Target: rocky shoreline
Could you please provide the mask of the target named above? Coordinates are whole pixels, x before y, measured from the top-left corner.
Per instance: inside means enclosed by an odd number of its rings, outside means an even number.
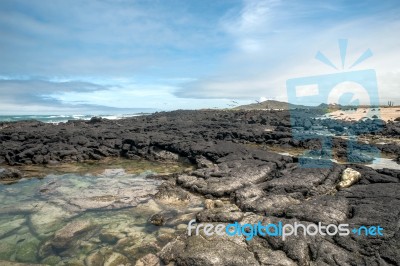
[[[179,265],[400,265],[400,171],[388,169],[375,170],[360,164],[333,164],[330,168],[311,169],[302,167],[298,158],[279,154],[267,149],[263,149],[258,145],[273,145],[285,148],[319,149],[321,145],[318,141],[295,139],[296,134],[320,134],[324,132],[332,135],[335,154],[338,158],[367,162],[371,160],[367,155],[347,152],[348,141],[343,138],[351,134],[362,135],[369,139],[383,137],[398,140],[400,135],[400,123],[383,121],[378,119],[356,122],[342,121],[331,119],[316,119],[322,113],[317,110],[299,110],[295,113],[287,111],[215,111],[176,111],[113,121],[95,118],[89,121],[72,121],[55,125],[32,121],[9,123],[0,123],[0,162],[7,168],[0,173],[1,178],[17,178],[21,175],[12,170],[14,166],[36,164],[56,165],[62,163],[100,160],[108,157],[141,158],[159,161],[188,161],[198,166],[194,171],[165,177],[166,181],[155,196],[161,199],[185,199],[185,191],[197,193],[209,199],[205,209],[196,215],[197,222],[226,223],[237,221],[244,223],[280,221],[290,223],[297,221],[305,223],[347,223],[351,226],[370,225],[379,225],[385,229],[384,237],[336,236],[291,237],[285,240],[269,237],[257,237],[247,242],[243,236],[239,238],[182,235],[168,243],[158,254],[150,254],[138,261],[138,265],[174,264]],[[396,156],[400,156],[400,146],[392,142],[370,144],[380,151]],[[220,198],[230,199],[221,203]],[[325,158],[323,152],[317,155]]]

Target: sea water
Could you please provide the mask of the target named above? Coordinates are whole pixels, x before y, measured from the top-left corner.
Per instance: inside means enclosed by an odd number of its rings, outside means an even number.
[[[147,115],[151,113],[133,113],[131,114],[106,114],[90,115],[86,114],[86,115],[81,114],[73,115],[0,115],[0,122],[9,122],[18,121],[31,120],[35,120],[47,123],[55,123],[66,122],[69,120],[89,120],[93,117],[101,117],[107,119],[114,120],[143,115]]]
[[[35,178],[23,179],[16,183],[0,186],[0,265],[6,261],[11,261],[31,263],[41,263],[51,265],[81,265],[93,263],[130,262],[133,266],[137,259],[149,253],[155,253],[178,234],[186,230],[182,227],[202,208],[202,200],[194,195],[189,201],[178,204],[166,204],[153,198],[163,181],[149,177],[154,173],[151,169],[137,173],[120,168],[111,168],[85,173],[48,174],[43,178]],[[148,221],[152,215],[161,213],[166,214],[170,217],[163,226],[154,225]],[[140,167],[144,166],[142,161]]]

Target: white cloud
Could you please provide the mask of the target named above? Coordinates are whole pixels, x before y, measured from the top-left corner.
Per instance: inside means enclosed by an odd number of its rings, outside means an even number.
[[[199,108],[208,106],[229,107],[231,99],[243,103],[257,99],[287,100],[286,89],[286,80],[290,78],[325,74],[336,72],[313,58],[319,49],[328,56],[334,64],[341,65],[336,39],[349,38],[347,63],[353,62],[365,49],[370,48],[374,56],[353,69],[376,69],[382,101],[393,100],[400,103],[400,77],[399,54],[400,40],[395,33],[400,31],[400,26],[397,9],[370,10],[367,15],[363,14],[368,5],[360,2],[347,4],[322,2],[310,4],[306,1],[243,0],[242,5],[238,6],[232,1],[214,1],[211,8],[201,0],[196,3],[172,1],[167,4],[152,4],[134,1],[72,1],[44,0],[37,3],[15,0],[9,3],[5,0],[0,5],[9,6],[20,5],[30,12],[25,12],[18,8],[0,11],[0,52],[0,87],[1,105],[5,106],[28,103],[36,106],[40,103],[50,107],[84,104],[117,107]],[[98,89],[86,90],[75,89],[78,81],[98,85]],[[48,78],[40,84],[35,76]],[[197,5],[203,5],[209,9],[200,10]],[[11,82],[4,87],[6,78]]]
[[[400,40],[394,32],[400,32],[400,21],[389,14],[377,12],[375,15],[350,17],[345,20],[338,20],[326,25],[316,19],[312,22],[304,22],[302,17],[316,17],[321,8],[335,11],[328,5],[305,6],[301,8],[295,5],[277,2],[265,1],[244,1],[244,6],[237,16],[231,14],[223,20],[223,27],[232,37],[237,46],[224,59],[222,65],[214,75],[190,82],[181,87],[176,93],[180,97],[211,98],[227,97],[246,99],[257,99],[261,96],[279,100],[287,100],[286,87],[286,79],[332,73],[338,72],[313,58],[319,49],[330,58],[334,64],[341,66],[337,39],[348,38],[348,52],[346,62],[348,66],[358,58],[369,47],[375,55],[351,70],[356,70],[372,68],[376,70],[381,100],[384,104],[389,97],[396,97],[400,103],[399,85],[400,59]]]
[[[64,92],[50,95],[61,102],[70,103],[74,102],[84,104],[92,104],[122,108],[141,108],[150,107],[163,110],[184,109],[193,109],[213,107],[224,108],[232,107],[232,101],[223,97],[216,99],[192,99],[178,98],[172,94],[177,88],[173,86],[157,85],[148,85],[133,83],[122,86],[116,87],[106,90],[82,93],[83,92]],[[239,104],[247,104],[249,101],[239,101]]]

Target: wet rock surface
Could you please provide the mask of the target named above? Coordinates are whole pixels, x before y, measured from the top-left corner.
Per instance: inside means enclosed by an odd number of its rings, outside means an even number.
[[[142,196],[150,195],[163,204],[182,204],[190,201],[193,194],[209,199],[203,204],[207,207],[194,215],[173,224],[183,224],[194,217],[198,222],[225,223],[237,221],[242,223],[273,222],[315,224],[319,222],[326,224],[348,223],[352,227],[379,225],[384,228],[384,237],[346,236],[306,236],[290,237],[283,241],[278,237],[256,237],[251,240],[239,237],[195,235],[189,236],[185,233],[178,237],[171,236],[167,229],[158,235],[166,242],[166,246],[144,254],[135,254],[138,265],[159,263],[181,265],[400,265],[400,232],[400,173],[390,169],[376,170],[357,164],[342,164],[332,163],[330,168],[303,168],[297,157],[284,156],[270,150],[261,149],[260,145],[301,148],[316,150],[321,149],[321,142],[313,138],[296,139],[296,134],[331,134],[336,155],[351,161],[365,162],[371,159],[359,151],[371,152],[364,146],[348,154],[349,141],[342,138],[343,134],[350,134],[383,136],[398,140],[400,132],[400,123],[371,119],[357,122],[316,119],[317,111],[299,111],[291,123],[289,111],[177,111],[114,121],[102,120],[84,121],[74,121],[52,125],[36,122],[21,122],[9,124],[0,131],[0,160],[12,165],[29,164],[49,164],[119,156],[131,159],[144,158],[155,160],[188,160],[198,166],[195,170],[166,178],[160,190]],[[108,197],[89,195],[65,198],[59,197],[53,206],[68,206],[67,210],[73,214],[82,210],[115,208],[119,206],[136,206],[130,192],[120,189]],[[94,253],[85,259],[87,265],[99,262],[110,265],[132,260],[127,251],[117,250],[112,253]],[[160,225],[174,220],[174,212],[161,211],[152,219]],[[397,144],[370,144],[377,149],[398,156],[400,149]],[[103,241],[117,245],[122,241],[117,236],[103,232]],[[42,190],[50,196],[57,192],[57,186],[46,185]],[[310,153],[321,158],[329,158],[324,151]]]
[[[22,173],[16,169],[10,169],[0,168],[0,181],[4,182],[5,181],[14,181],[19,179],[22,178]]]

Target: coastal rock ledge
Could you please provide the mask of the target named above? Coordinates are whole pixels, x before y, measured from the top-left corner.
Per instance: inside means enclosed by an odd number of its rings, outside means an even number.
[[[72,121],[55,125],[32,121],[25,121],[0,125],[0,161],[8,167],[26,164],[47,164],[101,159],[106,157],[143,158],[154,160],[186,160],[198,166],[195,170],[170,176],[168,182],[156,197],[165,200],[185,201],[191,199],[185,192],[193,192],[207,198],[207,208],[197,214],[198,222],[220,223],[225,224],[235,221],[242,223],[289,223],[300,222],[305,225],[316,224],[349,224],[350,229],[365,226],[379,226],[383,228],[383,236],[368,236],[351,234],[347,236],[309,236],[299,235],[286,238],[257,236],[247,241],[244,235],[233,237],[182,234],[171,241],[157,254],[146,254],[137,261],[137,265],[276,265],[400,265],[400,171],[389,169],[375,170],[361,164],[340,164],[332,162],[331,168],[303,168],[297,157],[282,155],[273,151],[272,146],[287,149],[319,149],[316,141],[301,141],[293,139],[289,113],[285,111],[176,111],[113,121],[104,119],[93,121]],[[337,122],[330,120],[319,122],[315,119],[316,113],[305,111],[302,119],[315,128],[320,123],[333,132],[344,132]],[[393,133],[400,129],[399,123],[386,123],[379,134],[396,139],[400,136]],[[58,237],[51,244],[56,248],[75,234],[70,227],[59,232]],[[398,145],[376,145],[377,149],[399,156],[400,152]],[[339,138],[332,141],[339,154],[346,154],[345,142]],[[376,127],[376,122],[365,122],[367,127]]]

